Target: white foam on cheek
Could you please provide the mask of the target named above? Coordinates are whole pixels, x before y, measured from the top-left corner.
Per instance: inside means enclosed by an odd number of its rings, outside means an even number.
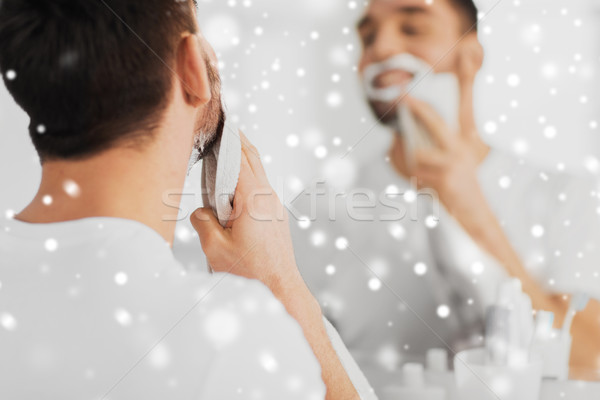
[[[375,87],[374,83],[377,77],[385,72],[397,70],[405,71],[413,74],[414,78],[427,73],[432,67],[424,61],[409,53],[402,53],[391,57],[379,63],[373,63],[366,67],[363,76],[363,84],[368,98],[375,101],[389,102],[394,100],[403,94],[407,87],[399,85],[380,88]]]
[[[458,80],[456,76],[451,73],[434,73],[427,63],[412,55],[404,53],[392,57],[379,63],[375,63],[366,67],[363,76],[363,83],[366,94],[370,100],[391,103],[399,99],[405,93],[409,93],[413,97],[429,104],[446,122],[449,132],[453,133],[458,132],[459,99],[460,101]],[[429,132],[403,103],[399,103],[396,108],[394,121],[390,122],[391,127],[404,138],[407,163],[411,164],[415,162],[414,155],[417,149],[426,148],[434,145]],[[384,72],[402,70],[413,75],[412,80],[406,84],[389,86],[384,88],[375,87],[376,78]]]

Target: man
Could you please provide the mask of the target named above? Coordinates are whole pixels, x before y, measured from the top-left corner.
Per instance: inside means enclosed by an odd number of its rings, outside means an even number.
[[[113,399],[222,399],[245,398],[282,399],[354,399],[358,396],[328,338],[319,307],[297,271],[286,221],[276,218],[283,208],[275,195],[251,197],[253,192],[273,193],[255,149],[244,139],[242,167],[234,208],[239,217],[223,230],[209,209],[200,209],[191,217],[213,270],[241,275],[244,279],[223,273],[187,275],[171,253],[177,210],[161,201],[166,193],[181,193],[193,146],[206,153],[224,129],[215,54],[198,32],[192,1],[136,0],[66,1],[4,0],[0,9],[0,69],[9,92],[31,118],[30,135],[42,162],[42,181],[34,200],[12,219],[0,222],[0,392],[3,398],[20,399],[49,398]],[[252,219],[250,208],[273,218]]]
[[[483,315],[486,306],[495,300],[497,284],[508,277],[520,278],[523,289],[531,298],[534,309],[553,311],[557,327],[561,326],[569,301],[562,295],[583,292],[600,299],[600,240],[597,198],[591,186],[560,173],[547,173],[488,146],[479,137],[473,114],[473,82],[483,60],[483,51],[476,34],[477,10],[471,0],[372,0],[357,27],[364,47],[359,65],[361,78],[369,66],[402,54],[417,58],[433,68],[432,74],[451,73],[458,79],[460,96],[458,117],[459,129],[455,133],[429,103],[407,96],[388,101],[369,101],[378,121],[392,127],[395,132],[387,154],[377,155],[362,170],[354,187],[369,189],[361,197],[353,190],[332,216],[331,195],[321,196],[327,204],[327,214],[320,214],[311,225],[311,236],[326,231],[332,239],[338,236],[346,238],[297,250],[299,264],[310,286],[320,299],[328,315],[376,389],[386,369],[395,369],[401,362],[413,359],[423,360],[427,350],[433,347],[447,348],[451,354],[465,347],[482,345]],[[599,323],[600,307],[594,300],[576,317],[573,326],[572,365],[600,369]],[[396,106],[401,101],[426,130],[435,145],[407,155],[405,134],[394,125]],[[376,76],[375,85],[378,90],[405,84],[415,77],[412,70],[394,70]],[[443,207],[438,210],[427,193],[434,193]],[[416,195],[412,185],[428,191]],[[371,201],[382,193],[384,202]],[[435,93],[441,97],[450,93]]]

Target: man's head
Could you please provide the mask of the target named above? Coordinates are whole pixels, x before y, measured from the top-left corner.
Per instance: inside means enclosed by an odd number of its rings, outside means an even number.
[[[472,0],[371,0],[366,12],[357,25],[363,48],[359,69],[361,75],[367,66],[386,60],[395,55],[408,53],[433,66],[435,72],[448,72],[458,74],[460,52],[467,46],[479,46],[476,33],[477,23],[477,10]],[[375,81],[376,86],[381,87],[406,83],[412,79],[412,75],[406,71],[392,71],[384,74]],[[371,106],[377,117],[388,123],[387,119],[394,117],[388,113],[390,105],[371,101]]]
[[[195,144],[207,148],[215,139],[224,119],[220,98],[220,85],[214,54],[205,40],[196,34],[195,0],[99,0],[3,0],[0,4],[0,69],[9,92],[30,117],[30,136],[42,161],[83,159],[118,146],[141,148],[152,141],[173,98],[176,86],[180,84],[189,104],[195,108],[196,129]],[[193,66],[194,76],[180,65]]]

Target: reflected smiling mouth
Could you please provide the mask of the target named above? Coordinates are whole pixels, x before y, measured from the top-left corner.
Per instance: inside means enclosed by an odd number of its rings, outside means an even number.
[[[373,101],[388,103],[396,100],[407,90],[413,85],[415,80],[418,76],[429,68],[426,63],[412,55],[407,53],[402,53],[379,62],[372,63],[366,66],[363,72],[363,84],[368,98]]]
[[[386,88],[392,86],[401,86],[405,87],[413,80],[414,74],[407,71],[398,69],[394,69],[383,72],[375,77],[373,81],[373,86],[378,89]]]

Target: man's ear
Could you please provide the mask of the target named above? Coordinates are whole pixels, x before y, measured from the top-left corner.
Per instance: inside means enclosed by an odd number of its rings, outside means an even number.
[[[459,56],[459,62],[463,62],[467,61],[476,71],[480,70],[483,64],[484,56],[484,51],[483,47],[479,41],[478,37],[476,32],[471,32],[464,37],[461,42],[459,50],[461,53]]]
[[[196,35],[187,35],[181,39],[177,51],[176,61],[177,60],[176,70],[180,83],[182,91],[185,94],[186,100],[191,106],[198,107],[208,103],[211,99],[211,85],[207,69],[206,61],[203,54],[200,42]]]

